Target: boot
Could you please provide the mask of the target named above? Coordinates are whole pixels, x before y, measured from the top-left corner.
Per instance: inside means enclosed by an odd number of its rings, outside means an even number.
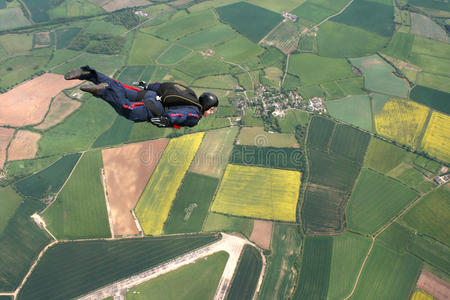
[[[84,84],[79,88],[83,91],[88,92],[92,94],[98,94],[103,91],[107,86],[108,88],[108,83],[102,83],[98,84],[88,83],[89,84]]]
[[[86,67],[82,67],[78,69],[73,69],[67,72],[64,76],[65,79],[68,80],[80,79],[82,80],[86,79],[87,76],[91,74],[91,72],[90,68]]]

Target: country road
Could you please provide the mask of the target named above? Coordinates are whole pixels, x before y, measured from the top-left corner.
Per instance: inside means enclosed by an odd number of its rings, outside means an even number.
[[[222,233],[222,239],[214,243],[174,259],[166,263],[123,280],[117,282],[78,298],[80,300],[92,300],[103,299],[112,296],[116,299],[125,299],[125,294],[128,289],[154,278],[177,269],[181,267],[192,263],[199,259],[204,258],[220,251],[225,251],[230,255],[225,267],[214,297],[215,300],[225,299],[226,293],[227,292],[244,246],[251,243],[247,240],[238,236]],[[263,255],[263,267],[255,294],[256,295],[259,291],[264,273],[264,268],[266,264]]]

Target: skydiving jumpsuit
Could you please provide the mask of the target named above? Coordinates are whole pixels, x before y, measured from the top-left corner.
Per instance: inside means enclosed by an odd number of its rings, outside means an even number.
[[[89,69],[91,73],[81,78],[97,84],[106,82],[109,86],[99,93],[93,95],[98,98],[102,99],[111,105],[119,115],[135,122],[143,122],[150,121],[154,116],[148,107],[142,102],[137,102],[138,93],[141,89],[123,84],[113,79],[86,66],[85,68]],[[194,105],[183,105],[164,107],[161,102],[156,98],[158,89],[162,83],[155,82],[147,86],[147,91],[144,96],[143,101],[150,101],[161,112],[161,116],[167,117],[169,122],[169,127],[179,128],[182,126],[194,127],[198,123],[201,118],[201,113],[199,108]]]

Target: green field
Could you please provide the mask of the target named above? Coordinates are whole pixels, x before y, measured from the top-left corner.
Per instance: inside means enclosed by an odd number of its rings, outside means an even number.
[[[253,220],[251,219],[231,216],[210,212],[207,217],[206,221],[204,222],[202,232],[218,232],[220,231],[234,233],[240,233],[249,238],[250,238],[253,228]]]
[[[177,69],[186,73],[196,78],[201,76],[205,76],[209,75],[229,73],[229,67],[230,65],[220,60],[216,57],[204,56],[196,52],[185,59],[177,65]]]
[[[245,145],[263,147],[267,146],[272,147],[294,147],[297,142],[293,134],[287,134],[273,133],[265,132],[263,127],[243,127],[240,131],[240,133],[237,139],[240,145]]]
[[[427,236],[414,235],[410,240],[408,247],[408,251],[437,268],[447,273],[450,268],[450,250],[448,246],[436,241],[425,237]]]
[[[423,193],[427,192],[432,189],[435,185],[430,178],[426,179],[422,171],[418,171],[420,170],[413,165],[401,164],[390,172],[387,175],[397,179],[411,188],[419,192],[419,193]]]
[[[394,251],[387,249],[381,244],[375,243],[374,247],[363,270],[362,274],[352,299],[407,299],[415,283],[421,264],[420,260],[413,256],[406,253],[401,255]]]
[[[255,57],[263,53],[264,49],[250,40],[239,35],[229,40],[224,43],[217,45],[214,49],[217,56],[223,56],[224,60],[233,62],[234,63],[245,63],[250,65],[254,64]]]
[[[298,149],[294,148],[286,148],[264,147],[234,145],[229,162],[232,164],[236,164],[250,166],[254,166],[271,168],[297,170],[304,170],[304,153]]]
[[[189,35],[177,41],[180,44],[192,48],[202,50],[206,48],[210,48],[227,41],[235,37],[237,33],[229,27],[224,25],[220,24]]]
[[[227,252],[222,251],[211,255],[203,259],[200,259],[195,262],[175,270],[129,289],[125,297],[130,300],[137,299],[174,299],[183,299],[187,300],[192,299],[212,299],[215,293],[229,256]]]
[[[449,93],[450,93],[450,88],[447,84],[449,80],[447,76],[443,76],[424,72],[420,72],[418,75],[416,84],[417,83],[419,85],[431,88]]]
[[[310,127],[309,131],[307,144],[309,149],[315,149],[327,152],[328,151],[330,139],[334,131],[336,123],[329,119],[315,116],[311,118]]]
[[[10,182],[16,181],[39,171],[47,167],[56,161],[61,157],[59,156],[49,156],[49,157],[33,159],[29,159],[13,161],[10,161],[5,164],[3,169],[5,176],[0,179],[0,185],[6,186]]]
[[[358,57],[371,54],[383,48],[388,43],[388,38],[379,35],[359,28],[335,22],[327,22],[319,27],[318,37],[319,49],[319,54],[322,56],[337,57]]]
[[[326,299],[328,292],[331,268],[333,245],[333,237],[317,236],[307,236],[304,242],[303,253],[303,258],[301,266],[301,270],[294,294],[294,299]]]
[[[0,9],[0,30],[6,30],[21,27],[23,27],[31,24],[29,20],[25,17],[21,9],[17,7],[16,8]]]
[[[385,246],[400,253],[406,252],[405,251],[410,239],[412,238],[412,232],[405,227],[396,222],[394,222],[381,233],[378,237],[377,241],[379,240],[383,242]]]
[[[370,247],[370,239],[359,235],[348,232],[343,234],[334,236],[333,239],[331,263],[330,271],[328,292],[327,299],[343,299],[350,294],[365,257]]]
[[[164,226],[164,233],[168,234],[179,233],[183,233],[200,232],[215,193],[219,180],[215,178],[198,174],[187,172],[179,189],[176,197],[173,203],[167,219]]]
[[[225,89],[232,90],[238,85],[236,79],[230,75],[226,75],[208,76],[198,79],[193,82],[192,81],[192,86],[204,88],[208,88]]]
[[[309,2],[310,1],[306,1],[306,2],[302,4],[290,12],[293,14],[298,16],[299,18],[308,20],[315,24],[317,24],[335,13],[336,12],[326,7],[318,6]]]
[[[432,9],[439,10],[450,11],[449,3],[437,0],[408,0],[408,2],[409,4],[421,7],[424,7]]]
[[[344,157],[357,163],[360,164],[362,163],[367,149],[370,138],[370,135],[366,133],[349,126],[341,124],[337,124],[334,131],[333,138],[330,144],[330,151],[335,154],[339,156]]]
[[[157,57],[166,50],[169,44],[165,41],[161,39],[142,33],[138,33],[136,36],[128,57],[128,65],[147,65],[153,63]]]
[[[27,200],[23,202],[9,221],[8,225],[0,236],[0,263],[1,276],[0,277],[0,291],[14,291],[19,285],[42,249],[51,241],[50,237],[40,229],[30,217],[35,212],[44,208],[43,203]]]
[[[111,235],[109,226],[104,193],[102,184],[101,171],[103,167],[101,151],[94,151],[84,153],[72,175],[59,194],[56,200],[44,211],[42,215],[46,219],[48,228],[53,234],[59,238],[69,239],[86,238],[107,238]]]
[[[252,4],[245,2],[240,2],[216,8],[220,18],[223,22],[229,24],[237,31],[251,40],[256,43],[261,39],[273,28],[280,22],[282,21],[282,16],[274,12]]]
[[[364,233],[373,233],[399,213],[404,207],[418,196],[417,193],[394,180],[367,169],[363,169],[358,182],[352,195],[347,210],[347,219],[349,228]]]
[[[102,240],[77,242],[67,242],[59,243],[48,249],[20,291],[20,299],[44,299],[59,298],[70,299],[92,291],[108,284],[115,282],[151,268],[176,257],[210,243],[218,239],[216,235],[192,235],[188,236],[181,236],[154,238],[126,239],[111,241]],[[54,285],[55,281],[61,284]]]
[[[51,195],[58,192],[68,177],[79,158],[81,154],[78,153],[74,154],[68,154],[46,168],[24,179],[19,181],[14,184],[15,189],[23,195],[27,197],[31,197],[38,200],[48,195]]]
[[[388,37],[392,35],[394,31],[394,10],[392,3],[389,5],[381,4],[383,3],[361,0],[353,2],[344,12],[331,19],[333,21],[343,23],[347,25],[359,27],[365,30],[379,34]]]
[[[287,299],[291,292],[291,288],[295,285],[296,279],[292,274],[292,271],[300,253],[300,246],[302,242],[299,225],[294,225],[277,223],[273,225],[272,241],[271,246],[272,253],[267,258],[268,263],[267,267],[258,299],[266,300],[279,299]]]
[[[420,36],[448,43],[450,39],[447,35],[445,29],[436,23],[430,18],[426,16],[412,12],[411,17],[411,33]],[[441,2],[444,3],[446,2]]]
[[[67,47],[71,41],[82,29],[83,28],[77,27],[67,27],[69,28],[59,29],[55,31],[56,37],[56,49],[62,49]]]
[[[127,30],[123,25],[115,24],[114,24],[103,19],[104,20],[97,20],[89,23],[89,24],[85,29],[84,27],[84,32],[96,34],[97,33],[103,33],[116,35],[120,35],[124,34]]]
[[[260,127],[264,126],[264,124],[259,114],[255,113],[254,110],[250,109],[246,109],[244,112],[244,116],[242,117],[241,122],[244,126],[251,126]]]
[[[401,218],[401,222],[404,223],[413,228],[420,233],[428,235],[448,245],[450,244],[450,234],[448,230],[448,221],[450,217],[450,194],[449,187],[443,186],[427,195],[415,205]]]
[[[395,32],[388,46],[382,52],[389,56],[405,61],[409,59],[415,37],[414,35],[406,33],[400,32]]]
[[[86,53],[79,57],[51,71],[54,73],[60,74],[64,74],[70,70],[75,68],[79,68],[80,66],[87,65],[100,71],[105,74],[112,74],[123,65],[124,61],[124,57],[120,55],[107,55]],[[149,64],[146,60],[144,64]]]
[[[157,63],[162,64],[168,65],[175,64],[182,60],[183,58],[192,53],[192,50],[187,48],[176,45],[173,45],[159,57],[156,60]]]
[[[121,116],[117,116],[114,122],[111,127],[101,134],[95,141],[92,146],[92,148],[96,148],[121,144],[128,141],[129,136],[134,124],[133,122]]]
[[[350,59],[351,63],[361,70],[365,76],[365,87],[369,90],[386,94],[403,97],[406,97],[409,87],[407,83],[402,79],[393,74],[394,69],[375,54],[367,57]]]
[[[293,54],[290,59],[288,71],[290,73],[299,76],[302,84],[306,86],[321,83],[323,82],[336,80],[355,76],[353,73],[349,64],[345,59],[329,58],[307,53],[301,54]]]
[[[450,115],[450,93],[445,92],[426,87],[421,86],[417,85],[410,91],[410,98],[415,101],[442,112]]]
[[[21,203],[22,199],[19,194],[16,193],[14,189],[10,186],[4,188],[0,188],[0,204],[2,208],[0,215],[0,238],[2,233],[8,224],[9,220],[12,218],[19,207]]]
[[[357,126],[361,128],[369,131],[373,131],[373,125],[371,109],[371,103],[369,97],[365,95],[361,95],[357,96],[352,96],[340,99],[325,102],[325,105],[328,111],[331,116]]]
[[[294,133],[295,131],[296,126],[300,125],[305,126],[307,126],[309,122],[310,116],[309,114],[304,111],[300,110],[288,110],[284,117],[280,118],[278,118],[278,122],[282,133]]]
[[[238,300],[243,299],[252,299],[254,295],[263,265],[261,255],[257,249],[249,245],[245,245],[240,258],[239,263],[235,272],[233,280],[231,282],[227,295],[227,299],[234,299]]]
[[[325,7],[331,9],[336,12],[340,11],[349,1],[347,0],[309,0],[307,1],[318,6]]]
[[[427,55],[413,52],[409,60],[414,64],[422,68],[426,72],[447,77],[450,72],[450,59]]]
[[[23,54],[28,54],[32,48],[33,40],[33,34],[28,33],[26,34],[6,34],[0,36],[0,44],[5,55],[7,57],[17,56]]]
[[[308,234],[313,233],[334,233],[342,231],[344,227],[344,215],[345,205],[348,197],[345,193],[325,187],[316,187],[308,186],[304,197],[302,209],[302,223],[306,233]]]
[[[196,173],[219,178],[221,177],[231,154],[233,148],[233,144],[238,131],[238,127],[232,127],[210,131],[206,133],[202,142],[190,166],[189,171]]]
[[[141,78],[141,74],[146,70],[146,66],[126,66],[125,69],[121,71],[119,77],[117,77],[117,80],[123,83],[130,85],[134,82],[140,80]],[[154,67],[149,67],[154,70]]]

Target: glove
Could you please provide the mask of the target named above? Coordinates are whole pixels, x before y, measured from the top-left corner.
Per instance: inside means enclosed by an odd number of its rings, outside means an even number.
[[[155,117],[150,119],[150,122],[158,127],[163,128],[167,127],[171,127],[171,123],[169,118],[164,116],[160,116],[162,117]]]

